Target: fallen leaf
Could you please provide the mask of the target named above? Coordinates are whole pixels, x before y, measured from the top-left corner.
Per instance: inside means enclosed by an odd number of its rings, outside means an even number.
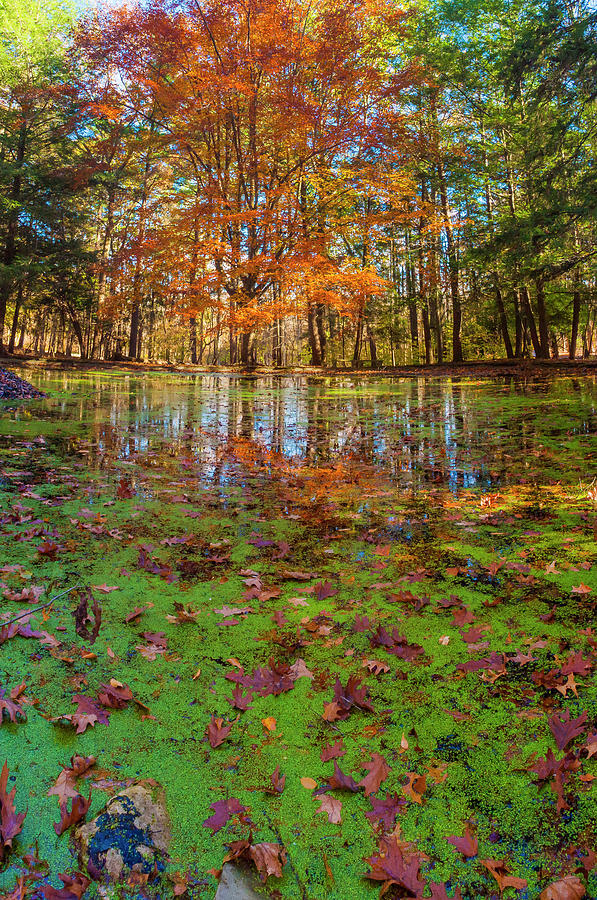
[[[501,893],[507,888],[511,887],[517,890],[522,890],[527,887],[527,883],[526,879],[521,878],[507,874],[509,869],[503,860],[485,859],[480,861],[483,866],[485,866],[495,879],[497,881],[498,887]]]
[[[6,760],[0,774],[0,862],[5,854],[6,848],[12,848],[12,841],[22,830],[27,811],[21,813],[17,813],[14,805],[14,800],[16,792],[16,786],[9,792],[6,791],[8,781],[9,771]]]
[[[341,813],[342,803],[331,795],[326,794],[321,797],[321,806],[316,810],[316,814],[321,813],[327,814],[329,823],[334,824],[341,824]]]
[[[242,805],[238,799],[234,798],[229,798],[225,800],[219,800],[209,806],[214,811],[213,815],[208,818],[202,823],[203,827],[211,829],[213,835],[226,825],[230,818],[248,811],[246,807]]]
[[[223,718],[216,718],[212,715],[211,719],[207,726],[206,731],[207,736],[210,746],[214,749],[221,745],[228,736],[232,729],[232,725],[223,725]]]
[[[58,874],[64,885],[63,889],[56,889],[48,885],[42,886],[42,892],[45,900],[80,900],[91,882],[86,876],[79,872],[76,872],[73,877],[66,874]]]
[[[468,824],[466,827],[464,836],[460,837],[456,836],[451,836],[446,838],[447,842],[453,845],[458,852],[462,854],[466,858],[471,858],[477,855],[478,851],[478,840],[471,832]]]
[[[68,829],[82,820],[85,816],[89,808],[91,801],[91,790],[87,801],[82,795],[78,794],[71,800],[71,808],[69,812],[68,807],[68,801],[65,800],[60,806],[60,821],[54,824],[54,828],[58,836],[62,835]]]
[[[301,777],[300,782],[302,786],[309,790],[314,790],[317,786],[317,782],[313,778],[309,777]]]
[[[365,797],[377,792],[381,784],[389,775],[390,769],[385,760],[380,754],[374,752],[370,762],[363,765],[363,768],[368,769],[368,775],[363,778],[358,784],[364,788]]]
[[[581,879],[574,875],[570,875],[553,883],[543,890],[540,895],[540,900],[581,900],[586,894],[586,889]]]

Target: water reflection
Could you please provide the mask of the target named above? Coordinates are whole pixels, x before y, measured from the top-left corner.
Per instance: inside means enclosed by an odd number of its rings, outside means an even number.
[[[82,454],[90,466],[101,467],[107,458],[151,465],[157,454],[179,457],[191,473],[209,481],[227,479],[237,472],[225,449],[236,439],[252,442],[295,463],[317,465],[348,458],[372,465],[404,487],[436,485],[455,493],[473,487],[490,490],[510,482],[531,481],[546,483],[559,479],[592,479],[596,468],[597,392],[595,378],[525,381],[508,378],[492,381],[424,378],[356,380],[347,376],[327,380],[301,376],[244,378],[217,374],[199,376],[55,373],[30,372],[30,381],[51,394],[50,398],[3,412],[20,425],[29,422],[28,436],[34,435],[36,419],[53,428],[43,430],[48,445],[62,453]]]

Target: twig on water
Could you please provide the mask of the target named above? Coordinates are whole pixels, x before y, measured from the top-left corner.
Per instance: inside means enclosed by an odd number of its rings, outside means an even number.
[[[3,628],[37,612],[49,607],[55,601],[66,594],[71,592],[81,586],[80,585],[76,585],[69,588],[56,595],[44,604],[27,610],[12,619],[5,622],[0,622],[0,627]]]

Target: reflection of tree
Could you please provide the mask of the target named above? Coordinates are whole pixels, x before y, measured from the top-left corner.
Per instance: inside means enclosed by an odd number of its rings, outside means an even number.
[[[595,424],[595,382],[578,380],[551,385],[546,396],[546,383],[517,378],[488,385],[454,378],[450,381],[431,378],[384,381],[377,390],[374,382],[360,388],[350,379],[326,380],[300,377],[243,379],[218,376],[197,377],[185,383],[176,378],[87,375],[82,378],[65,374],[57,385],[73,395],[47,407],[46,413],[74,426],[78,438],[50,437],[63,453],[80,452],[87,466],[103,468],[124,459],[152,468],[164,466],[164,460],[188,481],[192,476],[221,486],[223,491],[246,470],[233,449],[235,440],[253,446],[253,458],[288,459],[315,467],[359,459],[416,493],[422,485],[446,485],[455,492],[478,485],[490,490],[496,479],[504,483],[533,477],[529,467],[552,442],[566,415],[566,428],[588,433]]]

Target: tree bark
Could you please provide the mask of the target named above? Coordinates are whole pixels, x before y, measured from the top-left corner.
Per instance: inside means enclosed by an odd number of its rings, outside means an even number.
[[[320,350],[316,331],[315,314],[313,304],[309,303],[307,311],[307,319],[308,337],[311,354],[311,365],[316,366],[320,366],[322,363]]]
[[[197,364],[197,336],[196,319],[192,316],[189,321],[190,343],[190,351],[191,363],[195,365]]]
[[[575,288],[573,295],[572,321],[569,345],[569,358],[572,360],[576,358],[576,352],[578,336],[581,301],[581,297],[579,289]]]
[[[16,238],[18,226],[18,202],[21,194],[22,172],[25,156],[27,133],[27,122],[23,120],[19,132],[15,162],[15,171],[13,176],[10,197],[11,204],[8,219],[3,257],[4,269],[0,278],[0,352],[4,347],[4,330],[7,306],[12,290],[12,278],[9,269],[16,257]]]
[[[549,327],[545,299],[544,284],[541,278],[535,280],[536,291],[537,311],[539,330],[540,356],[544,359],[549,359],[550,354],[549,339]]]
[[[11,355],[14,353],[16,337],[18,326],[19,315],[22,304],[22,299],[23,293],[22,284],[19,284],[16,298],[9,343],[8,347],[8,351]]]
[[[496,302],[502,335],[507,358],[510,359],[514,357],[512,345],[508,329],[508,325],[506,312],[500,287],[497,281],[497,273],[494,273],[494,287],[496,298]]]

